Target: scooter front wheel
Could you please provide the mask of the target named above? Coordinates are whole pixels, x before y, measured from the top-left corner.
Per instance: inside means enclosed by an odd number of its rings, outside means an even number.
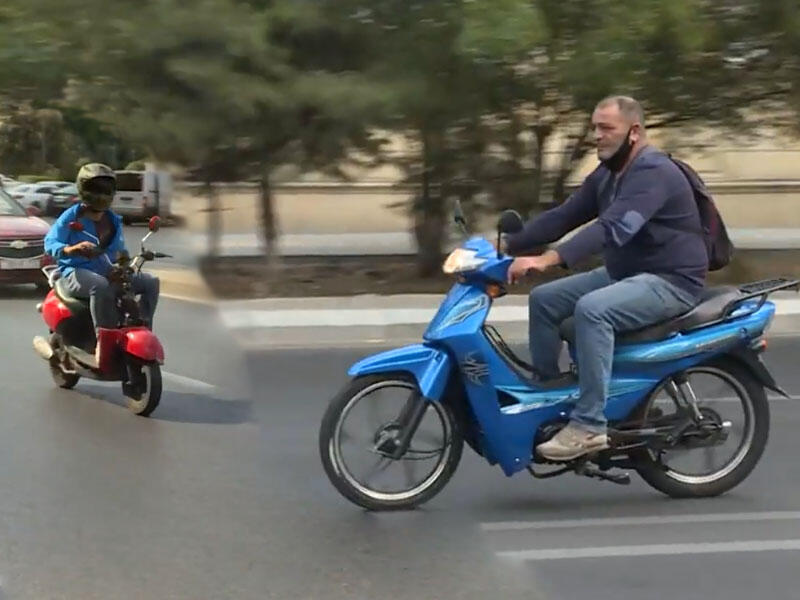
[[[162,392],[162,376],[159,363],[148,362],[129,365],[134,375],[133,380],[123,384],[123,392],[128,399],[128,407],[130,411],[139,416],[148,417],[158,406]]]
[[[431,499],[445,486],[457,468],[463,449],[463,439],[454,415],[446,404],[422,399],[416,382],[412,376],[403,373],[374,375],[355,379],[330,403],[322,421],[319,437],[320,456],[327,476],[340,493],[352,502],[370,510],[396,510],[413,508]],[[410,433],[411,438],[403,445],[404,432]],[[415,421],[415,427],[407,429],[409,421]]]

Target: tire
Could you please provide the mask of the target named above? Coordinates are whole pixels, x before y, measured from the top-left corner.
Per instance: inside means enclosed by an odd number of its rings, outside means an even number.
[[[49,362],[49,368],[54,382],[59,388],[66,389],[71,389],[76,386],[80,379],[80,375],[69,373],[65,373],[62,369],[58,360],[54,358]]]
[[[673,472],[656,459],[651,451],[637,451],[629,456],[635,461],[637,473],[652,487],[671,497],[678,498],[693,498],[718,496],[732,489],[744,480],[753,470],[764,452],[768,440],[770,421],[769,404],[763,387],[748,369],[731,357],[722,357],[704,365],[689,369],[685,372],[691,376],[692,372],[716,372],[729,376],[730,382],[738,387],[737,393],[743,394],[750,406],[752,422],[749,433],[745,435],[745,442],[732,461],[739,461],[727,474],[724,468],[703,478],[699,477],[693,482],[678,479],[687,477]],[[661,388],[660,385],[643,405],[635,421],[640,422],[644,419],[648,407]]]
[[[57,387],[64,389],[71,389],[76,386],[80,379],[80,375],[65,372],[62,368],[56,352],[51,358],[49,362],[49,369],[53,380]],[[50,337],[50,342],[51,346],[55,351],[62,344],[61,339],[59,335],[54,333]]]
[[[159,405],[162,392],[162,377],[159,363],[145,363],[141,365],[141,374],[143,381],[133,388],[123,385],[123,392],[128,399],[127,407],[133,413],[139,416],[146,417],[150,415]]]
[[[330,402],[322,421],[319,436],[319,450],[324,469],[331,482],[344,497],[357,505],[369,510],[378,511],[412,509],[431,499],[442,490],[457,468],[463,451],[463,438],[454,414],[446,404],[441,402],[430,402],[430,406],[435,410],[443,429],[444,444],[436,466],[421,484],[405,492],[391,493],[367,488],[365,484],[358,482],[349,471],[340,451],[338,441],[343,419],[362,397],[366,397],[371,391],[385,387],[400,387],[419,392],[416,380],[408,373],[374,375],[354,379]]]

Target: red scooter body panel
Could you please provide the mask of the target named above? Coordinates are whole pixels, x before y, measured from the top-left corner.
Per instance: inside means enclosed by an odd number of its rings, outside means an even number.
[[[73,316],[67,307],[56,295],[51,289],[42,304],[42,312],[43,318],[51,331],[55,331],[58,323]]]
[[[164,350],[158,338],[148,329],[144,327],[137,327],[120,330],[125,335],[125,340],[123,344],[123,350],[136,357],[146,361],[156,361],[160,364],[164,364]]]

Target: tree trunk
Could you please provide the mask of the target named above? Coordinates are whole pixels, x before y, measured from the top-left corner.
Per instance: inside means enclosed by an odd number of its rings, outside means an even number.
[[[423,131],[422,138],[423,167],[421,195],[414,199],[413,213],[414,221],[414,233],[417,244],[417,264],[419,276],[430,277],[440,268],[442,257],[442,240],[445,231],[444,204],[440,184],[436,192],[432,192],[432,175],[436,176],[435,159],[431,155],[432,150],[430,136]]]
[[[222,220],[218,194],[210,181],[206,181],[204,188],[208,203],[207,209],[208,217],[207,257],[215,257],[219,255],[222,229]]]
[[[536,149],[534,159],[534,177],[532,193],[530,201],[531,210],[538,206],[540,201],[543,184],[544,174],[543,163],[545,146],[552,129],[549,125],[539,125],[534,128],[534,132],[536,139]]]
[[[566,180],[572,173],[575,167],[575,164],[585,156],[589,149],[587,142],[587,138],[591,130],[591,121],[587,120],[578,135],[574,136],[572,149],[564,154],[561,166],[557,174],[554,187],[554,202],[560,204],[566,199]]]
[[[270,181],[270,171],[268,165],[262,165],[260,183],[260,203],[261,235],[267,257],[270,261],[275,258],[277,235],[277,219],[274,208],[272,191]]]

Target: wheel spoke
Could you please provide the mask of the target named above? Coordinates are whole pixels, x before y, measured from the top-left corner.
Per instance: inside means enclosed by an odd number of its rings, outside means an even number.
[[[405,482],[408,488],[413,487],[416,483],[414,479],[414,469],[415,461],[401,460],[405,476]]]
[[[381,473],[384,472],[393,461],[391,458],[384,457],[382,456],[370,469],[364,477],[364,483],[367,484],[371,483],[372,479]]]

